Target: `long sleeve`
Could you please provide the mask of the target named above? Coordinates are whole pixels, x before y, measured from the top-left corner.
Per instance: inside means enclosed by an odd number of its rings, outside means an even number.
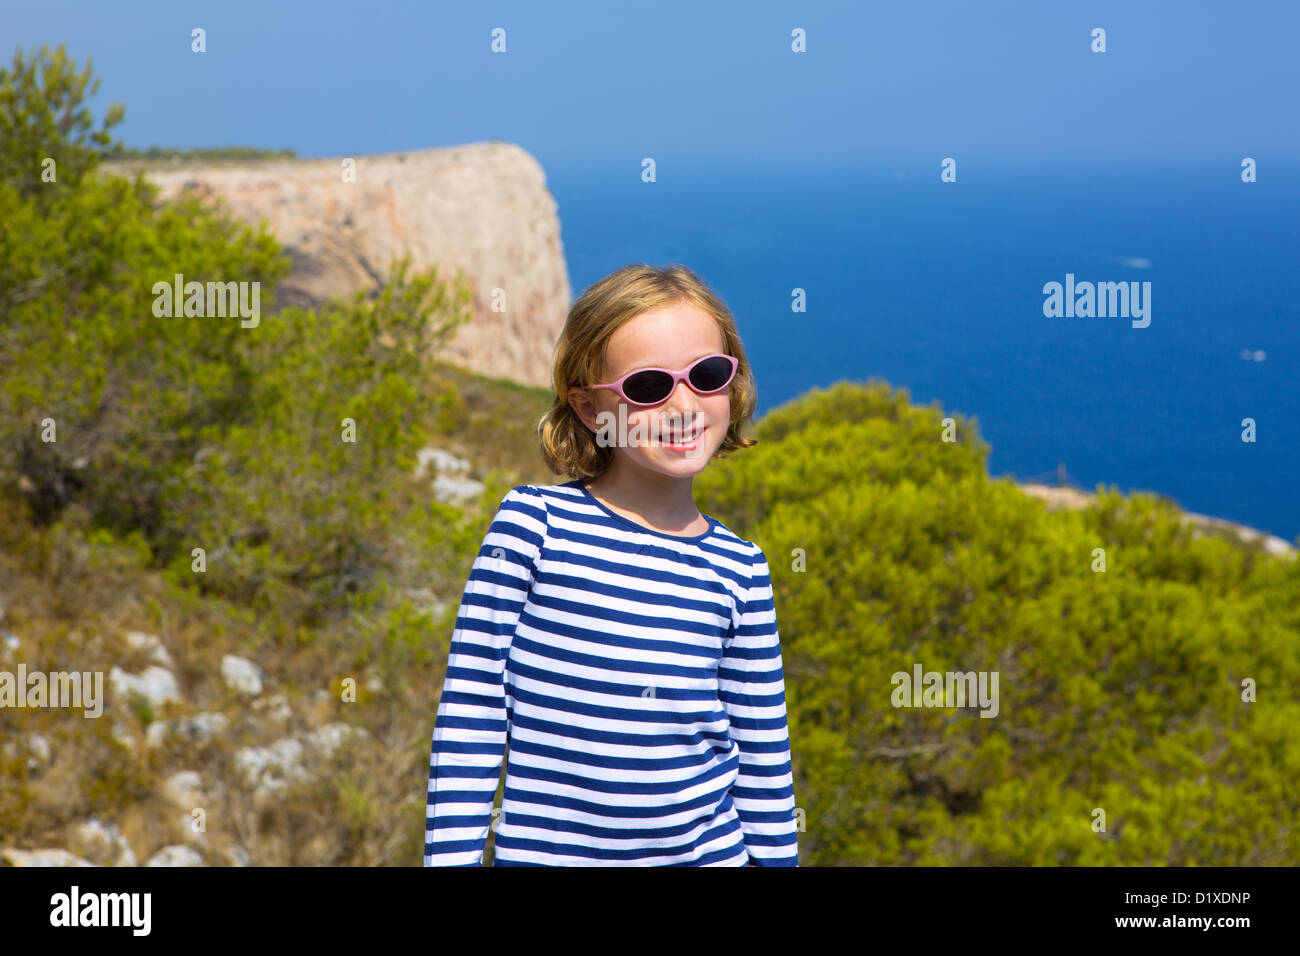
[[[544,496],[531,486],[515,486],[503,498],[470,571],[453,632],[445,678],[434,725],[427,792],[424,866],[480,866],[492,818],[492,806],[505,754],[510,718],[504,673],[508,652],[521,612],[535,578],[537,558],[543,545],[547,522]]]
[[[724,647],[718,671],[721,701],[730,721],[731,736],[740,753],[740,769],[731,791],[752,865],[763,866],[798,866],[791,757],[781,653],[768,563],[760,547],[755,545],[750,583],[733,624],[732,637]]]

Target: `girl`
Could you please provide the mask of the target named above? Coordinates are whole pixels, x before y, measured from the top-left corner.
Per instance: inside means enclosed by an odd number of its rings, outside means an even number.
[[[733,318],[725,305],[687,268],[629,265],[593,285],[574,303],[555,350],[553,406],[539,424],[543,457],[552,471],[572,478],[563,484],[514,486],[504,497],[471,570],[458,614],[434,729],[427,792],[425,865],[481,865],[488,829],[495,830],[495,865],[610,866],[797,866],[796,826],[782,664],[768,564],[761,549],[694,507],[691,481],[712,458],[755,443],[739,433],[755,407],[755,389]],[[492,806],[507,744],[506,782],[500,819]]]

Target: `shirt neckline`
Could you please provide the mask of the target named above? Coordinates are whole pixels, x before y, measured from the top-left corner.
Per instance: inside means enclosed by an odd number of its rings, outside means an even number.
[[[701,541],[715,532],[718,523],[711,516],[702,513],[708,523],[707,530],[697,535],[675,535],[642,525],[618,513],[613,511],[593,495],[586,487],[583,479],[572,479],[568,484],[576,488],[581,492],[585,499],[592,503],[604,513],[618,522],[641,532],[676,541],[693,543]]]

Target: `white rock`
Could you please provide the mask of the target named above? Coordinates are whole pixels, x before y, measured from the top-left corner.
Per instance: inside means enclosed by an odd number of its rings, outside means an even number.
[[[248,659],[228,654],[223,656],[221,667],[221,673],[228,687],[245,696],[256,696],[262,693],[264,673],[258,665]]]
[[[162,786],[163,795],[175,805],[187,811],[203,806],[204,798],[201,787],[201,777],[198,772],[190,770],[175,772],[165,780]]]
[[[484,483],[467,477],[458,478],[440,475],[434,480],[432,488],[434,496],[441,503],[458,503],[478,497],[484,490]]]
[[[17,867],[86,867],[95,865],[63,849],[47,849],[29,850],[9,849],[3,851],[0,856],[11,865]]]
[[[130,731],[122,721],[115,718],[112,722],[111,727],[111,733],[113,738],[123,746],[129,749],[134,748],[138,742],[137,738]],[[154,726],[151,722],[150,727]]]
[[[202,857],[194,850],[188,847],[179,845],[172,845],[163,848],[153,855],[145,865],[149,867],[195,867],[203,865]]]
[[[249,786],[254,787],[258,796],[267,796],[284,790],[290,781],[304,780],[310,778],[302,764],[303,746],[296,738],[283,738],[266,747],[252,747],[242,748],[234,754],[234,765]]]
[[[156,721],[150,724],[146,732],[146,742],[149,747],[158,748],[172,735],[181,736],[193,743],[206,743],[224,731],[228,725],[228,720],[222,713],[201,712],[195,714],[170,720]]]
[[[150,724],[146,730],[146,745],[150,748],[155,748],[160,747],[171,733],[171,727],[169,721],[155,721]]]
[[[106,824],[95,818],[91,818],[78,825],[75,832],[75,842],[83,852],[89,855],[88,848],[103,850],[112,846],[120,836],[120,831],[115,824]]]
[[[254,705],[255,709],[266,714],[269,718],[282,722],[289,720],[292,716],[292,710],[285,695],[280,692],[268,698],[257,701]]]
[[[39,734],[33,733],[26,736],[26,748],[32,756],[28,763],[29,769],[40,764],[47,763],[51,756],[51,749],[46,738]]]
[[[443,449],[427,447],[420,450],[417,454],[418,463],[416,471],[416,477],[423,476],[431,465],[437,471],[469,472],[470,462]]]
[[[334,723],[325,726],[303,738],[309,747],[327,755],[332,754],[348,741],[355,738],[369,736],[364,728],[355,727],[345,723]]]
[[[150,659],[153,663],[168,669],[174,669],[174,664],[170,655],[157,636],[138,631],[127,632],[126,639],[127,645],[133,650],[147,652]]]
[[[176,731],[194,742],[207,742],[225,730],[228,725],[228,721],[224,714],[213,712],[201,712],[176,720]]]
[[[115,665],[109,673],[109,681],[115,695],[128,702],[132,694],[140,694],[153,706],[160,706],[165,703],[180,701],[181,695],[175,678],[171,671],[159,666],[150,666],[138,675],[127,673]]]
[[[73,844],[83,856],[96,860],[103,860],[114,866],[137,866],[137,860],[129,844],[125,839],[117,825],[104,823],[92,817],[79,825],[74,833]]]

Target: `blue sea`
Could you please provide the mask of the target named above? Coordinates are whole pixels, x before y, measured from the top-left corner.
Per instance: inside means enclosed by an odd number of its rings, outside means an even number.
[[[639,168],[547,166],[548,184],[557,202],[573,294],[627,262],[684,263],[702,276],[734,311],[758,385],[759,415],[814,387],[879,378],[907,389],[913,402],[973,417],[990,448],[989,474],[1053,482],[1062,463],[1071,484],[1091,490],[1099,484],[1166,495],[1187,510],[1239,521],[1296,543],[1300,535],[1300,315],[1294,283],[1300,263],[1300,175],[1258,156],[1258,182],[1242,183],[1238,156],[1198,165],[986,166],[959,161],[956,183],[941,183],[938,162],[858,167],[659,166],[657,183],[642,183]],[[1070,273],[1076,282],[1150,282],[1150,326],[1135,329],[1128,317],[1045,317],[1043,286]],[[791,291],[806,289],[807,313],[791,312]],[[1256,421],[1256,442],[1241,441],[1245,418]]]

